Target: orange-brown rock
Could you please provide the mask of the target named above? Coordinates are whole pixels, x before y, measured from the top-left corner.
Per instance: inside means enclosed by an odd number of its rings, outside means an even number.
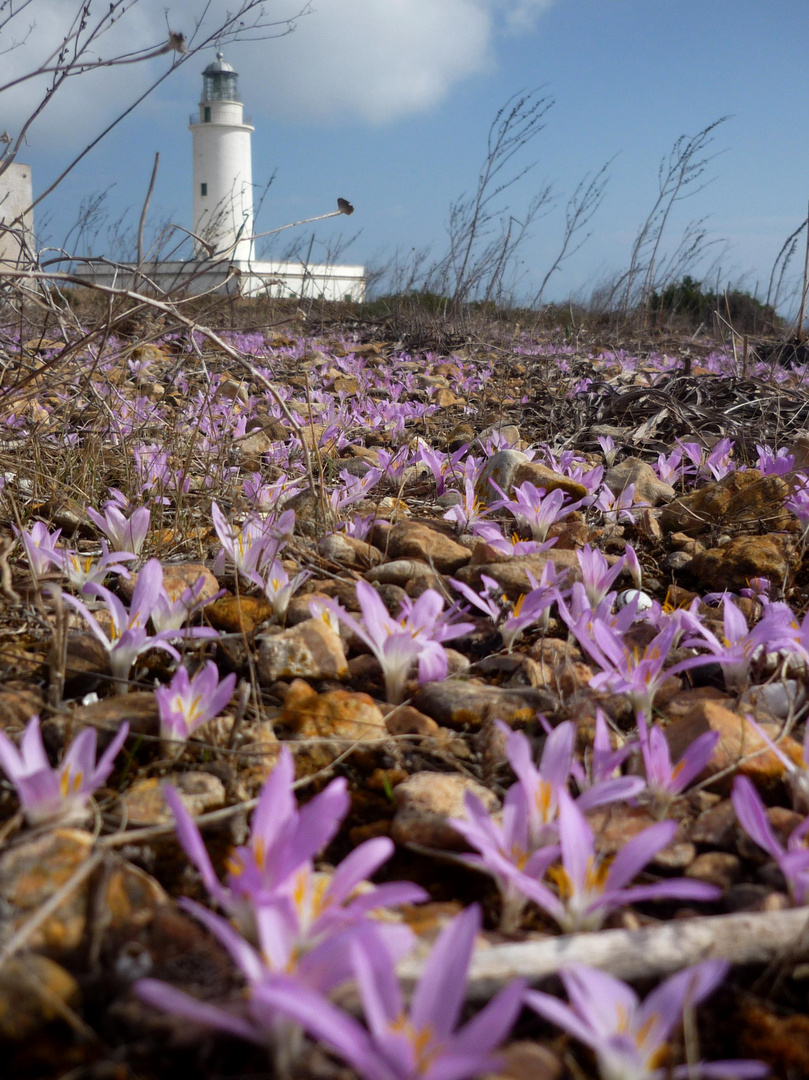
[[[253,634],[258,626],[272,618],[274,610],[264,597],[248,596],[231,596],[222,598],[207,606],[206,617],[214,628],[224,633],[243,633],[249,636]]]
[[[790,494],[790,486],[782,477],[762,475],[757,469],[732,472],[719,481],[707,485],[669,504],[661,514],[661,526],[665,532],[683,532],[690,536],[695,536],[719,526],[737,526],[749,531],[764,532],[782,529],[788,522],[791,514],[783,508],[784,499]]]
[[[731,590],[736,592],[745,587],[752,578],[763,577],[780,584],[788,579],[791,571],[796,565],[794,543],[785,536],[774,534],[761,536],[742,535],[731,540],[723,546],[708,549],[694,556],[689,565],[689,572],[695,576],[706,589],[713,591]]]
[[[549,551],[535,554],[513,557],[504,562],[464,566],[453,575],[464,583],[476,587],[480,585],[481,574],[485,574],[495,580],[513,600],[531,590],[532,586],[528,575],[529,571],[538,582],[547,562],[552,562],[557,571],[568,570],[564,585],[569,586],[573,581],[581,580],[580,565],[575,551],[554,548]]]
[[[413,697],[413,705],[421,712],[433,718],[441,725],[458,729],[468,728],[477,729],[488,719],[500,719],[512,726],[530,723],[534,720],[537,711],[554,712],[556,697],[547,691],[530,688],[519,688],[506,689],[473,680],[448,680],[424,684]]]
[[[257,638],[259,648],[258,661],[259,680],[264,685],[269,685],[281,679],[302,678],[322,679],[329,678],[344,680],[348,675],[348,667],[342,641],[339,635],[321,618],[311,618],[277,634],[264,633]]]
[[[31,1038],[47,1025],[63,1016],[62,1006],[77,1008],[81,997],[80,988],[75,978],[53,960],[34,952],[9,958],[0,970],[0,1038],[14,1042],[20,1042]]]
[[[667,727],[665,733],[671,749],[672,758],[675,762],[699,735],[709,730],[717,731],[720,737],[704,773],[707,778],[731,770],[714,781],[712,788],[724,794],[729,793],[735,772],[749,777],[760,788],[770,787],[783,779],[786,768],[746,718],[732,711],[716,701],[708,699],[700,702],[690,711]],[[788,736],[778,740],[779,750],[797,763],[802,762],[802,748],[797,741]],[[771,739],[779,738],[779,726],[762,721],[760,726]]]
[[[384,716],[370,695],[343,690],[334,690],[319,694],[305,681],[296,678],[288,690],[278,724],[294,732],[296,743],[291,745],[300,773],[309,774],[327,765],[354,744],[375,743],[388,736]]]
[[[129,788],[123,798],[128,824],[132,826],[143,826],[171,823],[175,820],[165,800],[163,783],[158,777],[151,777],[136,782]],[[219,778],[209,773],[191,771],[174,774],[171,779],[172,786],[178,794],[185,807],[193,817],[225,806],[225,786]]]
[[[445,529],[442,525],[420,521],[403,521],[393,526],[388,536],[388,554],[391,559],[412,558],[430,564],[440,573],[453,573],[468,562],[472,552],[452,538],[450,529]]]
[[[448,822],[448,818],[461,818],[465,817],[464,796],[468,791],[479,798],[490,813],[499,807],[497,797],[486,787],[467,777],[455,774],[422,771],[411,776],[395,787],[393,794],[397,812],[391,827],[391,836],[398,844],[413,843],[427,847],[451,850],[468,850],[466,842]]]

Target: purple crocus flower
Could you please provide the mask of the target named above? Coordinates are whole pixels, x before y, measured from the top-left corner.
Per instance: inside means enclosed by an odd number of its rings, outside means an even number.
[[[128,612],[118,597],[99,584],[89,583],[85,590],[100,596],[106,604],[111,618],[110,636],[105,633],[92,613],[82,601],[75,597],[62,593],[62,599],[76,609],[87,622],[90,629],[107,651],[113,676],[125,689],[130,671],[138,656],[149,649],[155,647],[167,652],[176,660],[180,660],[179,652],[165,640],[166,632],[149,635],[146,627],[162,587],[162,568],[157,558],[148,561],[138,575]]]
[[[604,714],[600,708],[596,707],[596,719],[592,750],[586,757],[584,765],[580,764],[574,757],[571,761],[570,770],[580,792],[601,784],[613,783],[620,780],[622,793],[613,797],[627,799],[637,796],[643,789],[644,781],[639,777],[617,777],[616,772],[637,746],[637,742],[626,742],[616,750],[612,749],[608,726]]]
[[[547,626],[551,608],[559,594],[558,585],[566,575],[566,570],[557,573],[554,564],[549,560],[543,568],[539,582],[529,570],[527,574],[532,588],[528,593],[522,594],[515,603],[510,613],[500,627],[500,634],[506,649],[509,653],[525,629],[532,625],[539,624],[544,630]]]
[[[110,552],[105,541],[101,540],[102,555],[100,559],[93,555],[87,555],[71,549],[55,548],[52,552],[42,548],[42,554],[53,562],[64,574],[73,588],[83,592],[88,585],[101,585],[110,573],[128,575],[124,562],[136,560],[136,556],[129,552]]]
[[[451,819],[450,823],[479,854],[463,856],[465,862],[490,874],[496,881],[502,899],[501,930],[514,933],[518,928],[520,917],[528,898],[515,881],[511,872],[513,868],[538,880],[558,854],[558,820],[560,792],[564,790],[574,764],[575,723],[566,720],[548,733],[538,769],[534,764],[530,743],[523,733],[512,730],[500,721],[497,725],[506,737],[506,754],[518,781],[506,792],[500,824],[488,814],[480,800],[470,793],[465,796],[466,819]],[[632,796],[644,788],[641,778],[613,778],[611,773],[592,785],[579,797],[578,804],[583,810]]]
[[[459,532],[470,530],[480,524],[490,511],[475,494],[475,486],[472,479],[466,477],[464,481],[464,493],[459,502],[444,513],[444,519],[454,521]]]
[[[61,765],[55,769],[51,767],[43,746],[38,715],[34,715],[27,725],[18,750],[6,734],[0,730],[0,764],[15,787],[28,823],[34,825],[59,819],[60,823],[74,823],[84,820],[86,804],[93,792],[105,782],[113,768],[114,760],[128,735],[129,723],[123,724],[102,756],[96,764],[96,730],[88,727],[79,734],[65,753]]]
[[[184,589],[180,596],[173,600],[169,596],[161,579],[161,586],[150,614],[152,624],[156,632],[174,632],[177,638],[192,637],[197,639],[218,637],[218,632],[209,627],[187,627],[183,629],[184,625],[190,617],[223,594],[224,590],[211,597],[200,599],[205,586],[205,578],[201,575],[193,584]]]
[[[193,731],[220,713],[229,702],[236,684],[236,673],[228,674],[220,683],[218,669],[215,663],[210,660],[191,678],[185,667],[180,666],[168,686],[154,689],[160,717],[160,730],[162,738],[184,742]]]
[[[52,563],[59,563],[59,554],[55,546],[61,533],[61,529],[56,529],[52,534],[46,524],[38,520],[27,530],[20,531],[16,526],[12,525],[13,531],[21,541],[33,573],[38,576],[46,573]]]
[[[392,618],[374,587],[362,579],[356,582],[356,593],[362,614],[361,622],[335,601],[323,601],[322,605],[353,631],[379,661],[385,679],[387,700],[396,705],[403,700],[406,680],[413,664],[418,662],[418,682],[442,681],[447,675],[447,658],[441,643],[474,629],[471,623],[449,622],[441,595],[433,589],[427,589],[415,602],[406,597],[398,619]]]
[[[665,814],[672,799],[683,791],[706,767],[720,738],[720,732],[708,730],[696,738],[683,753],[676,765],[672,765],[669,745],[664,733],[657,725],[648,725],[643,712],[639,711],[637,715],[641,751],[646,775],[646,786],[661,816]]]
[[[217,570],[224,570],[225,558],[228,558],[238,573],[248,575],[254,571],[260,573],[264,567],[272,562],[294,530],[296,513],[292,509],[283,512],[276,520],[272,515],[264,519],[250,514],[239,528],[231,527],[217,503],[212,502],[211,517],[222,548],[217,558]]]
[[[138,980],[134,989],[140,998],[159,1009],[268,1047],[275,1059],[276,1071],[285,1076],[302,1048],[302,1028],[261,994],[262,987],[283,973],[294,986],[307,989],[310,994],[327,993],[353,976],[351,946],[363,940],[370,952],[384,952],[397,960],[412,947],[413,934],[406,926],[363,923],[344,929],[301,950],[295,929],[275,904],[263,905],[255,911],[257,949],[239,935],[229,922],[190,900],[180,899],[180,905],[196,917],[221,942],[247,982],[247,1013],[239,1015],[222,1006],[206,1004],[161,981],[150,979]]]
[[[777,838],[767,816],[765,807],[749,777],[737,776],[734,781],[731,797],[736,816],[747,834],[774,859],[785,878],[790,896],[796,905],[800,906],[809,902],[809,849],[803,845],[809,829],[809,816],[790,833],[786,850]]]
[[[297,590],[312,576],[312,572],[307,570],[299,571],[291,580],[283,565],[278,559],[274,559],[269,566],[265,568],[262,574],[253,571],[247,575],[253,582],[261,587],[268,602],[273,610],[273,616],[280,621],[285,618],[289,602]]]
[[[768,1075],[770,1069],[761,1062],[740,1060],[692,1064],[672,1067],[658,1064],[667,1059],[671,1036],[680,1023],[685,1009],[694,1007],[711,994],[725,977],[730,964],[722,960],[707,960],[666,979],[641,1002],[631,987],[607,973],[581,965],[571,964],[560,970],[560,976],[568,994],[569,1005],[541,991],[527,990],[524,1002],[541,1016],[578,1039],[595,1053],[602,1080],[687,1080],[698,1077],[732,1080],[750,1080]]]
[[[562,789],[558,794],[561,865],[549,868],[548,875],[556,885],[557,892],[524,872],[512,871],[515,885],[556,921],[565,932],[599,929],[610,912],[630,903],[658,898],[705,901],[716,900],[722,892],[714,886],[686,879],[672,879],[651,884],[627,887],[629,883],[657,853],[674,839],[678,826],[674,821],[658,822],[631,838],[610,862],[596,852],[594,835],[582,812],[568,793]]]
[[[114,552],[133,553],[135,557],[139,555],[149,529],[151,513],[148,507],[140,507],[127,519],[113,500],[105,504],[103,516],[92,508],[87,508],[86,512],[91,521],[107,536]]]
[[[492,509],[507,509],[512,513],[519,525],[530,530],[534,540],[544,541],[551,525],[564,518],[584,504],[582,499],[574,503],[568,502],[569,496],[563,489],[557,488],[546,494],[545,489],[537,486],[527,481],[515,488],[513,498],[509,498],[494,481],[490,480],[491,485],[500,493],[501,498],[491,504]]]
[[[515,979],[460,1030],[455,1030],[465,998],[467,974],[480,921],[480,910],[474,905],[457,916],[439,935],[413,994],[409,1010],[405,1011],[402,993],[391,957],[362,939],[352,944],[353,965],[363,1005],[367,1028],[321,995],[282,975],[266,981],[256,991],[257,998],[301,1024],[313,1036],[345,1060],[365,1080],[465,1080],[494,1069],[497,1061],[492,1052],[507,1037],[521,1008],[525,982]]]

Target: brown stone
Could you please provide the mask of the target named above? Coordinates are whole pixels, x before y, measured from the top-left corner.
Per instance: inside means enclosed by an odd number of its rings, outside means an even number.
[[[709,730],[718,731],[720,737],[703,775],[709,777],[730,770],[726,775],[720,777],[710,786],[725,795],[729,792],[735,772],[748,776],[757,786],[770,787],[784,778],[786,767],[744,716],[739,715],[714,700],[707,699],[700,702],[689,712],[666,727],[666,735],[671,749],[672,759],[676,761],[700,734]],[[779,750],[797,763],[802,762],[802,748],[797,741],[788,736],[779,740]],[[771,739],[779,738],[779,728],[763,720],[760,726]]]
[[[123,695],[115,695],[86,706],[79,706],[70,713],[70,720],[76,726],[92,726],[99,729],[98,743],[100,752],[125,720],[130,726],[130,734],[156,737],[159,733],[159,712],[154,694],[146,691],[136,691]]]
[[[557,571],[568,570],[564,583],[567,587],[575,581],[581,580],[580,565],[575,551],[554,548],[546,552],[529,555],[513,557],[504,562],[466,566],[457,571],[454,576],[463,583],[478,587],[480,583],[481,573],[491,577],[513,600],[530,591],[532,586],[527,572],[530,572],[538,582],[546,563],[552,562]]]
[[[477,729],[488,719],[499,719],[512,726],[529,723],[534,720],[537,711],[553,711],[555,707],[555,696],[543,691],[530,688],[522,689],[504,689],[473,680],[452,680],[424,684],[414,696],[412,703],[419,711],[435,719],[439,724],[457,729],[468,728]]]
[[[219,581],[204,564],[199,562],[186,562],[182,563],[163,563],[163,586],[171,601],[179,600],[185,590],[195,585],[199,578],[203,578],[204,583],[198,598],[199,601],[210,601],[220,590]],[[130,578],[119,578],[119,588],[123,598],[130,601],[138,576],[136,572],[130,572]]]
[[[740,535],[721,547],[712,548],[695,555],[689,565],[689,571],[710,591],[730,590],[737,592],[748,585],[751,578],[765,577],[779,585],[787,580],[795,563],[794,546],[788,538],[776,534],[761,536]]]
[[[242,633],[249,636],[253,634],[260,625],[273,617],[273,608],[264,597],[248,596],[228,596],[215,601],[206,607],[206,618],[215,629],[227,633]]]
[[[547,494],[556,489],[560,489],[570,496],[573,501],[586,497],[589,492],[585,486],[563,475],[536,461],[528,461],[518,464],[513,474],[508,493],[513,494],[513,490],[525,482],[531,482],[535,487],[544,489]]]
[[[757,532],[778,530],[786,525],[791,515],[782,506],[790,491],[790,486],[783,478],[776,476],[764,476],[757,469],[732,472],[720,481],[706,485],[668,505],[661,516],[661,526],[665,532],[681,531],[690,536],[695,536],[721,525],[734,525]]]
[[[14,845],[0,855],[0,901],[6,906],[11,933],[23,926],[59,889],[63,887],[91,856],[94,844],[93,835],[79,830],[63,828],[52,830]],[[168,900],[158,883],[136,867],[122,860],[113,862],[112,871],[104,878],[105,891],[102,896],[94,896],[94,902],[100,905],[99,910],[106,911],[110,926],[141,923],[148,920],[155,908]],[[88,876],[67,893],[64,900],[48,918],[31,933],[27,940],[28,948],[58,958],[77,949],[85,933],[90,885]]]
[[[132,827],[172,823],[174,818],[164,798],[164,784],[160,779],[153,777],[136,782],[128,789],[123,798],[127,823]],[[171,783],[189,813],[195,817],[203,813],[219,809],[225,805],[225,786],[219,778],[209,773],[197,772],[185,772],[172,775]]]
[[[319,541],[317,547],[318,553],[325,559],[346,567],[363,570],[369,567],[378,565],[385,558],[379,550],[367,542],[342,533],[330,533]]]
[[[52,959],[34,953],[11,957],[0,969],[0,1037],[15,1043],[30,1039],[50,1023],[62,1017],[63,1011],[60,1005],[74,1010],[79,1004],[81,996],[79,986],[74,977]]]
[[[728,852],[715,851],[700,854],[685,871],[685,876],[697,880],[703,881],[717,886],[725,891],[737,883],[741,875],[741,862],[737,856]]]
[[[560,1080],[564,1071],[564,1064],[560,1053],[549,1047],[533,1041],[522,1040],[509,1042],[498,1054],[501,1064],[496,1072],[486,1074],[486,1080]]]
[[[471,556],[471,552],[452,538],[443,528],[436,525],[415,521],[404,521],[396,525],[391,529],[388,539],[388,554],[391,559],[412,558],[430,564],[440,573],[453,573],[468,562]]]
[[[674,488],[660,480],[651,465],[637,457],[631,456],[625,458],[618,464],[607,470],[604,476],[604,483],[615,494],[620,494],[630,485],[634,485],[634,502],[644,501],[654,506],[668,503],[675,498],[676,492]]]
[[[320,618],[312,618],[275,635],[263,634],[258,636],[258,672],[261,685],[270,685],[280,679],[301,678],[323,679],[332,678],[343,680],[348,676],[348,667],[342,641],[339,635]]]
[[[384,718],[378,706],[369,695],[342,690],[336,690],[318,694],[304,680],[296,679],[289,688],[278,723],[294,732],[296,740],[302,745],[292,746],[301,773],[309,774],[326,766],[353,744],[375,743],[387,737],[388,733]]]
[[[380,709],[384,716],[387,731],[391,736],[409,735],[430,736],[436,734],[439,730],[439,725],[433,719],[412,706],[408,705],[393,706],[386,703],[380,705]]]
[[[449,817],[461,818],[465,816],[464,797],[467,792],[476,795],[490,813],[498,808],[498,800],[491,791],[475,781],[461,775],[422,771],[411,776],[395,788],[393,797],[398,810],[391,826],[391,837],[399,844],[413,843],[428,847],[449,850],[467,850],[467,843],[448,822]]]

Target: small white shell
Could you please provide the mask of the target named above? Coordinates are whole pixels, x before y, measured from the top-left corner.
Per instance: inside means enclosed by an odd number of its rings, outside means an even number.
[[[653,599],[646,593],[636,589],[628,589],[619,593],[615,602],[615,609],[619,610],[625,607],[633,601],[637,600],[637,609],[638,613],[647,610],[653,606]]]

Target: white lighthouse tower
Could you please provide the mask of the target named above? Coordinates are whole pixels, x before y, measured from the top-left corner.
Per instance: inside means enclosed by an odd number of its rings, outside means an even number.
[[[251,138],[254,127],[243,117],[243,106],[238,93],[238,73],[224,59],[219,51],[215,60],[204,69],[202,98],[199,104],[199,119],[192,117],[189,127],[193,136],[193,231],[215,247],[215,257],[235,262],[248,262],[253,258],[253,216]],[[210,258],[210,254],[199,245],[194,255],[198,258]]]

